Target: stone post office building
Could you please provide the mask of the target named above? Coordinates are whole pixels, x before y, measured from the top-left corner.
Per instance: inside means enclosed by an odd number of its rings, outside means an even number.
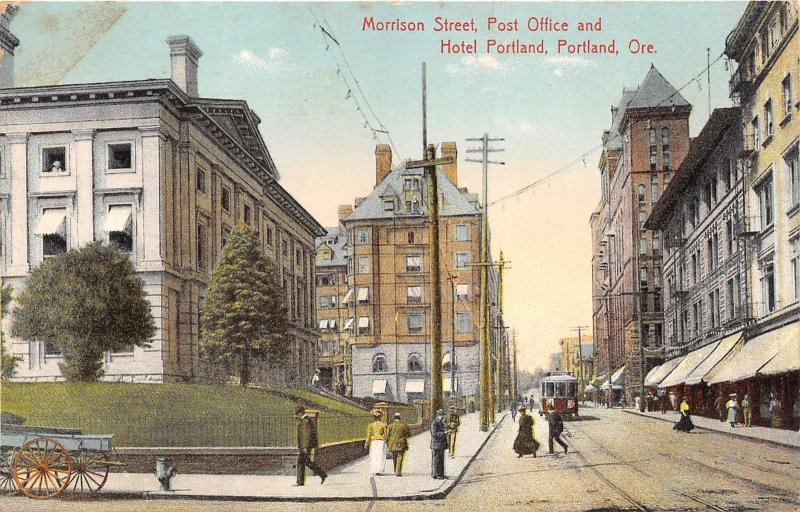
[[[158,331],[148,347],[107,354],[104,367],[106,380],[170,382],[198,380],[208,373],[198,354],[199,320],[208,279],[229,231],[240,222],[252,226],[267,256],[278,264],[290,318],[290,361],[278,368],[254,367],[253,380],[276,384],[308,384],[317,361],[317,336],[314,302],[314,239],[325,231],[279,183],[279,173],[258,130],[260,120],[244,101],[200,98],[198,94],[197,69],[201,51],[186,35],[168,38],[173,79],[14,88],[13,83],[13,52],[18,42],[10,33],[6,15],[0,34],[6,55],[0,88],[0,276],[17,291],[24,287],[29,271],[50,256],[97,241],[113,244],[129,255],[144,285]],[[16,380],[59,380],[60,353],[34,340],[11,339],[10,352],[22,357]],[[5,319],[2,327],[8,332],[9,322]]]

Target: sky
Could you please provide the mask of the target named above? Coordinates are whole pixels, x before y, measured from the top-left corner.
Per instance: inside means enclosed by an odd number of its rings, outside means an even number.
[[[28,2],[10,25],[21,42],[15,57],[17,86],[169,78],[170,66],[166,36],[189,34],[204,53],[199,64],[199,90],[202,97],[245,99],[262,120],[260,129],[281,175],[281,182],[322,225],[335,226],[337,206],[367,195],[375,184],[374,140],[395,145],[394,162],[421,158],[421,62],[427,62],[428,141],[455,141],[459,149],[459,185],[480,192],[481,165],[465,161],[468,139],[486,134],[506,139],[495,146],[506,150],[492,155],[506,163],[489,167],[489,203],[563,168],[562,172],[518,196],[489,207],[495,258],[501,249],[512,267],[506,274],[506,323],[517,331],[520,367],[531,369],[548,364],[550,353],[558,350],[558,338],[573,336],[572,326],[592,326],[590,215],[600,200],[598,163],[601,134],[611,123],[610,107],[619,101],[623,87],[636,87],[653,64],[676,86],[693,106],[690,135],[695,136],[708,118],[707,47],[713,60],[723,52],[725,39],[745,9],[746,2],[707,2],[395,3],[238,3],[228,2],[58,3]],[[729,106],[727,81],[735,66],[722,59],[710,68],[711,107]],[[485,52],[487,39],[543,43],[548,54],[511,55]],[[557,52],[560,38],[575,44],[587,40],[607,44],[614,39],[618,55]],[[422,21],[425,31],[397,32],[362,30],[366,16],[378,21]],[[436,16],[453,21],[474,21],[478,32],[434,32]],[[477,54],[441,53],[441,40],[477,42]],[[487,31],[489,17],[518,22],[518,32]],[[631,53],[628,43],[633,39],[652,46],[654,53]],[[577,22],[599,22],[600,32],[578,32]],[[563,22],[569,23],[567,31],[542,31]],[[538,20],[540,30],[528,31],[529,18]],[[321,33],[322,24],[336,42]]]

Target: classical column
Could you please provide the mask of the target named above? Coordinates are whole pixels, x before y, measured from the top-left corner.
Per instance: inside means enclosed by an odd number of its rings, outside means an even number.
[[[141,260],[158,261],[163,257],[161,250],[162,198],[161,173],[164,167],[163,156],[161,149],[161,142],[166,139],[157,126],[140,128],[142,136],[142,157],[143,191],[141,204],[143,211],[142,237],[144,241],[144,254]]]
[[[93,172],[93,145],[94,129],[73,131],[75,142],[75,163],[77,187],[76,210],[77,236],[77,248],[94,241],[94,210],[93,185],[94,181]]]
[[[11,133],[7,137],[10,148],[10,182],[11,186],[10,203],[11,239],[9,244],[11,257],[10,265],[8,271],[8,276],[26,276],[29,270],[28,245],[28,193],[27,180],[28,176],[27,159],[27,147],[28,133]]]

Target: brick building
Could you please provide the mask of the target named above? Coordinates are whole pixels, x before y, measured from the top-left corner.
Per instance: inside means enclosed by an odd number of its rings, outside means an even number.
[[[367,197],[356,200],[353,211],[341,220],[347,232],[349,288],[342,302],[350,310],[342,328],[349,331],[352,392],[353,396],[368,396],[405,402],[430,397],[430,374],[432,365],[437,364],[443,367],[443,388],[446,396],[451,388],[451,363],[456,367],[454,385],[457,396],[477,395],[480,354],[479,339],[480,269],[472,264],[480,261],[481,217],[477,195],[458,188],[457,162],[437,168],[440,196],[440,283],[430,282],[429,230],[427,185],[421,169],[392,168],[391,148],[382,144],[376,147],[376,186]],[[432,361],[430,351],[432,286],[441,287],[443,361]],[[492,271],[489,284],[493,320],[497,315],[497,274]],[[442,156],[457,156],[456,144],[442,143]]]
[[[198,380],[216,371],[198,358],[199,318],[210,273],[222,249],[226,235],[237,223],[248,223],[258,235],[265,254],[279,265],[290,318],[290,361],[279,367],[253,366],[253,380],[281,384],[303,384],[309,381],[318,356],[314,301],[314,238],[325,231],[279,183],[279,173],[258,130],[260,121],[243,100],[204,99],[198,95],[197,68],[201,52],[188,36],[169,37],[172,79],[25,87],[13,87],[12,60],[17,40],[8,32],[9,10],[0,25],[0,43],[5,49],[0,97],[0,276],[16,290],[24,288],[29,271],[48,257],[96,240],[114,244],[130,256],[137,274],[143,281],[157,329],[149,347],[105,355],[105,380],[167,382]],[[40,342],[10,338],[10,352],[23,358],[16,373],[17,380],[60,380],[60,353]],[[10,318],[5,318],[2,329],[8,330]]]
[[[641,356],[647,369],[660,361],[663,355],[661,259],[662,243],[659,235],[647,232],[643,226],[651,210],[687,153],[689,144],[688,122],[691,106],[661,74],[652,66],[637,89],[624,89],[619,105],[612,107],[611,128],[602,134],[604,147],[599,164],[602,198],[590,219],[593,241],[593,329],[597,355],[595,363],[596,373],[610,375],[624,366],[626,398],[630,404],[639,391]],[[639,348],[640,338],[643,342],[642,355]]]

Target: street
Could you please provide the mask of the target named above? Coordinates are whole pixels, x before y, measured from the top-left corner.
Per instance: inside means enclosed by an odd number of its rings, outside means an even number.
[[[673,431],[670,423],[629,414],[618,409],[587,409],[583,421],[565,422],[570,453],[547,455],[546,421],[536,415],[536,436],[543,445],[538,458],[527,456],[519,460],[511,448],[517,430],[509,415],[467,471],[459,484],[445,500],[314,503],[315,510],[356,512],[439,510],[458,511],[497,510],[585,511],[590,510],[745,510],[796,511],[800,506],[797,483],[800,460],[799,451],[704,431],[683,434]],[[110,500],[101,495],[93,500],[63,499],[49,502],[17,497],[0,498],[0,511],[136,511],[140,510],[187,511],[308,510],[309,503],[245,503],[200,501]]]

